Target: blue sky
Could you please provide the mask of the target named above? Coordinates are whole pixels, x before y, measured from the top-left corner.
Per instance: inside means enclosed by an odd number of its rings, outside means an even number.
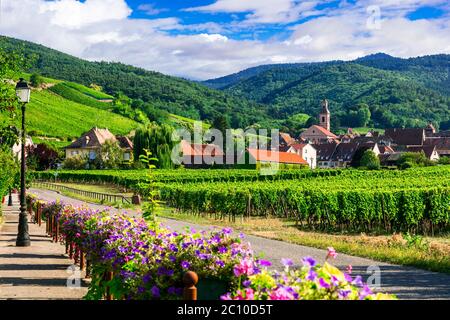
[[[5,0],[0,0],[0,34],[35,42],[89,60],[117,61],[172,75],[199,80],[222,76],[261,64],[323,61],[339,59],[350,60],[373,53],[381,52],[400,57],[411,57],[430,54],[450,53],[450,2],[445,0],[231,0]]]

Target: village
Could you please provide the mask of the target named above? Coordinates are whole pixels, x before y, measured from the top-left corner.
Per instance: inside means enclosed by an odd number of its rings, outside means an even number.
[[[307,166],[312,169],[320,169],[345,168],[358,166],[360,160],[365,151],[370,150],[379,158],[381,166],[388,167],[395,167],[401,156],[407,153],[422,153],[429,161],[436,162],[441,158],[450,157],[450,131],[437,132],[431,123],[425,128],[391,128],[385,129],[384,134],[376,131],[370,131],[363,135],[356,133],[350,128],[346,134],[337,135],[331,132],[331,115],[327,100],[322,100],[322,112],[318,116],[318,124],[308,128],[297,137],[293,137],[288,133],[281,132],[275,148],[270,143],[264,148],[247,147],[245,151],[231,156],[223,151],[223,147],[213,144],[196,144],[184,140],[180,142],[182,162],[185,168],[206,168],[226,164],[228,168],[241,165],[276,163],[294,168]],[[115,136],[107,129],[93,128],[65,148],[66,158],[84,156],[94,161],[102,146],[108,141],[118,143],[123,151],[123,161],[131,161],[133,154],[133,143],[128,136]],[[19,152],[19,145],[14,148]],[[31,139],[27,143],[32,144]]]

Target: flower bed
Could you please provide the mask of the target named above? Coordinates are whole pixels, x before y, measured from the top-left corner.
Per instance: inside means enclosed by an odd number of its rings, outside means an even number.
[[[362,282],[360,277],[352,278],[349,274],[343,273],[328,263],[320,266],[310,258],[305,258],[303,267],[297,270],[290,270],[291,261],[285,259],[286,269],[283,273],[267,270],[270,262],[256,258],[248,244],[244,243],[241,237],[234,237],[230,228],[198,232],[190,229],[185,232],[176,232],[164,227],[152,228],[143,220],[105,211],[95,211],[86,207],[76,208],[53,202],[46,205],[43,210],[59,224],[59,240],[72,243],[75,249],[84,252],[91,266],[91,275],[92,279],[86,299],[102,299],[107,291],[116,299],[182,299],[184,274],[191,269],[198,274],[200,282],[204,279],[219,280],[226,283],[228,292],[223,292],[222,299],[240,299],[251,300],[280,299],[294,300],[301,299],[390,299],[394,296],[373,293]],[[104,275],[111,271],[114,276],[106,282]]]

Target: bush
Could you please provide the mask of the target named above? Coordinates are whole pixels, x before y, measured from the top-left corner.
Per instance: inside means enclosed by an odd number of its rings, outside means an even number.
[[[64,169],[75,170],[79,170],[86,169],[86,168],[88,164],[88,160],[86,156],[77,156],[73,157],[70,157],[65,159],[62,165]]]
[[[376,154],[371,150],[366,150],[363,154],[363,155],[360,161],[360,166],[363,167],[364,167],[370,170],[376,170],[380,169],[380,160]]]
[[[41,86],[44,82],[44,79],[38,74],[35,73],[31,75],[30,80],[31,85],[36,88]]]

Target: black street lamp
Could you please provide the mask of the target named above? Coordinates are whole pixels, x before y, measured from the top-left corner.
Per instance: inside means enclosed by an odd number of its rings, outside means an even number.
[[[25,155],[26,133],[25,128],[25,108],[26,104],[30,101],[30,96],[31,90],[26,82],[22,77],[16,86],[16,92],[19,102],[22,103],[22,125],[21,148],[21,173],[20,206],[19,223],[18,230],[18,234],[16,242],[16,246],[25,247],[31,245],[30,241],[28,225],[28,218],[26,210],[25,185],[25,172],[26,170]]]

